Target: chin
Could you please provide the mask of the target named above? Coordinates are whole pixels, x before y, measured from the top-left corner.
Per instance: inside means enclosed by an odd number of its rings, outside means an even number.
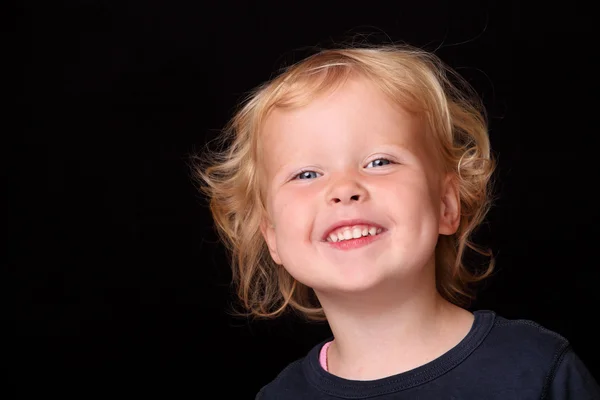
[[[359,274],[345,274],[342,276],[339,275],[334,277],[329,276],[327,280],[324,279],[320,282],[316,282],[311,287],[318,291],[330,293],[351,294],[358,294],[367,292],[378,288],[386,281],[386,277],[380,274],[366,273],[361,273]]]

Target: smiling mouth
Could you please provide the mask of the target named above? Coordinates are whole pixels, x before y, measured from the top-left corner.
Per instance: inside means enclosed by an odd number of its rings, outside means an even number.
[[[351,228],[346,228],[342,230],[332,233],[327,237],[326,242],[338,242],[349,241],[371,236],[376,236],[383,232],[382,228],[371,227],[365,226],[358,226]]]
[[[378,241],[383,235],[384,237],[387,230],[380,228],[373,235],[369,234],[355,238],[341,240],[335,241],[329,239],[323,242],[333,249],[346,251],[361,248],[367,246],[373,242]]]

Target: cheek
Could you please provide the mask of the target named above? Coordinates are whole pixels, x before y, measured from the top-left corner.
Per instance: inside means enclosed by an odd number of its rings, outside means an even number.
[[[281,197],[272,203],[276,227],[277,227],[276,232],[278,238],[288,238],[294,234],[292,233],[298,229],[298,218],[302,213],[302,209],[293,200],[288,197]]]
[[[391,185],[392,189],[386,192],[384,209],[395,210],[400,219],[396,222],[402,224],[404,220],[414,226],[423,224],[428,225],[436,222],[439,217],[439,205],[434,200],[433,194],[428,186],[420,180],[405,181],[403,185]]]
[[[309,195],[306,190],[287,190],[279,194],[272,203],[273,209],[278,219],[285,221],[289,225],[303,225],[305,217],[313,207],[314,197]]]
[[[290,193],[282,196],[273,203],[277,227],[276,232],[279,248],[294,249],[294,245],[304,242],[309,242],[312,235],[313,223],[315,216],[314,200],[307,199],[306,197],[298,193]]]

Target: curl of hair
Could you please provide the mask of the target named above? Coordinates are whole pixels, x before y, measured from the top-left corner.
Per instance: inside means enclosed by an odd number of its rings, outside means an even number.
[[[210,209],[219,235],[230,252],[233,282],[244,310],[238,314],[267,318],[276,317],[291,309],[312,320],[324,320],[324,313],[312,289],[295,280],[286,270],[273,262],[261,233],[260,225],[266,214],[261,178],[260,130],[265,119],[273,107],[290,108],[302,106],[324,92],[334,90],[352,75],[359,75],[373,82],[393,101],[410,111],[424,116],[428,126],[428,132],[437,148],[443,168],[452,175],[460,196],[461,216],[457,232],[452,235],[440,235],[436,249],[436,286],[441,295],[454,304],[465,306],[473,299],[473,284],[489,276],[493,270],[492,252],[481,249],[471,241],[472,233],[484,219],[491,203],[491,179],[495,166],[491,152],[484,109],[478,97],[468,83],[433,54],[410,46],[386,46],[324,50],[289,67],[275,78],[253,90],[218,138],[219,149],[202,153],[194,164],[195,177],[201,182],[200,189],[209,199]],[[483,272],[476,272],[465,265],[464,258],[467,249],[488,257],[489,263]]]

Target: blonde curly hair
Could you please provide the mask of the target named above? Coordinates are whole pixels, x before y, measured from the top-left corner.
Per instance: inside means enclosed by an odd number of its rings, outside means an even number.
[[[306,104],[319,95],[339,85],[352,74],[357,74],[373,82],[391,99],[407,109],[425,117],[429,129],[437,138],[438,149],[445,169],[455,176],[460,196],[461,215],[458,229],[454,235],[440,235],[436,248],[436,287],[445,299],[460,306],[466,306],[474,297],[473,285],[492,274],[494,262],[491,252],[480,248],[471,241],[472,232],[483,220],[491,204],[491,179],[495,166],[490,148],[484,107],[479,98],[467,82],[432,53],[411,46],[395,46],[344,48],[323,50],[287,68],[279,75],[252,91],[218,138],[219,148],[199,155],[194,164],[195,176],[200,183],[200,190],[208,197],[211,210],[219,235],[230,252],[233,282],[244,310],[241,314],[259,317],[277,317],[290,308],[313,320],[325,320],[323,311],[312,289],[295,280],[285,269],[277,266],[271,258],[260,229],[261,222],[266,215],[260,162],[261,152],[258,139],[265,119],[271,110],[279,107],[292,108]],[[487,257],[489,262],[483,271],[477,272],[465,265],[464,258],[467,248]]]

